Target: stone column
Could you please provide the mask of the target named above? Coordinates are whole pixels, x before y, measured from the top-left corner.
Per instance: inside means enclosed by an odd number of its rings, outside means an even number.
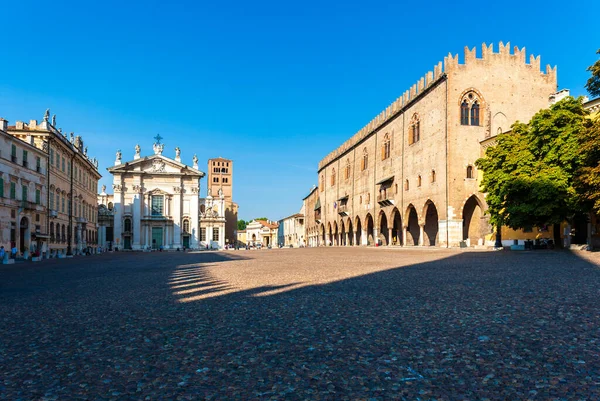
[[[357,241],[356,232],[357,231],[353,231],[352,233],[353,237],[353,246],[357,246],[358,245],[356,241]]]
[[[376,243],[377,245],[379,240],[378,237],[378,232],[377,228],[374,227],[373,230],[373,234],[374,246]]]
[[[386,245],[390,246],[392,245],[393,237],[393,228],[388,228],[388,233],[389,231],[388,238],[388,244]]]
[[[408,244],[407,243],[407,233],[408,229],[407,231],[407,226],[403,226],[402,229],[403,236],[404,240],[404,245]]]
[[[424,224],[419,224],[419,228],[420,232],[419,237],[419,246],[423,246],[424,244]]]

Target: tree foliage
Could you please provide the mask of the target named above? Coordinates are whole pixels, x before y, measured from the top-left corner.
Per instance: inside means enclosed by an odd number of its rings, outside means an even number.
[[[240,231],[245,230],[247,225],[247,222],[243,220],[238,220],[237,223],[237,229]]]
[[[583,164],[575,181],[576,188],[581,195],[583,202],[596,213],[600,215],[600,114],[592,122],[583,133],[581,143],[581,153],[584,155]]]
[[[600,97],[600,59],[586,69],[592,73],[585,86],[590,95],[596,97]],[[600,49],[595,53],[600,54]]]
[[[491,223],[505,225],[514,229],[527,228],[549,224],[558,224],[583,208],[582,199],[575,186],[575,178],[584,164],[586,157],[580,150],[582,135],[589,123],[587,112],[583,109],[582,100],[569,97],[555,104],[549,109],[541,110],[526,124],[518,122],[512,125],[512,133],[501,134],[497,138],[497,145],[487,149],[485,156],[475,163],[484,173],[482,184],[482,191],[487,193],[486,199]]]

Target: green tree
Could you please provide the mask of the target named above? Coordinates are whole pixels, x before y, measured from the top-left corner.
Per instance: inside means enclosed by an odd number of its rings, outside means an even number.
[[[237,223],[237,229],[240,231],[245,230],[247,225],[247,222],[243,220],[238,220]]]
[[[541,110],[526,124],[518,122],[512,125],[512,133],[498,135],[497,145],[487,149],[485,157],[477,160],[476,164],[484,173],[482,184],[482,191],[487,193],[486,200],[489,206],[490,222],[495,225],[504,225],[514,229],[528,228],[548,224],[558,224],[582,209],[582,199],[574,184],[576,174],[584,164],[585,156],[580,151],[582,136],[589,122],[587,112],[583,109],[582,100],[569,97],[555,104],[549,109]]]
[[[260,217],[258,218],[253,219],[255,220],[268,220],[268,218],[266,217]]]
[[[596,97],[600,97],[600,58],[592,65],[588,67],[587,71],[591,71],[591,76],[588,80],[585,86],[590,95]],[[595,53],[600,54],[600,49]]]
[[[595,213],[600,214],[600,114],[589,125],[583,132],[580,144],[580,150],[583,156],[583,165],[580,169],[575,183],[578,191],[581,195],[583,201],[589,209],[592,209]]]

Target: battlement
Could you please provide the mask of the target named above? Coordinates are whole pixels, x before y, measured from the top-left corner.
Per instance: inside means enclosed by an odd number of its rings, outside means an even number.
[[[476,65],[480,65],[500,63],[517,63],[533,71],[538,71],[542,77],[550,82],[556,81],[557,67],[547,66],[545,73],[540,70],[541,61],[539,56],[530,56],[529,63],[526,62],[526,52],[524,46],[521,50],[515,46],[512,54],[510,50],[510,43],[499,42],[499,53],[493,53],[493,44],[487,45],[482,43],[482,58],[477,58],[476,47],[470,50],[466,45],[463,65],[459,63],[459,56],[450,53],[444,58],[443,63],[439,62],[433,67],[433,71],[429,71],[392,103],[366,125],[334,151],[325,156],[319,163],[318,170],[322,169],[366,138],[374,133],[388,121],[399,114],[421,95],[431,89],[441,80],[451,73]]]

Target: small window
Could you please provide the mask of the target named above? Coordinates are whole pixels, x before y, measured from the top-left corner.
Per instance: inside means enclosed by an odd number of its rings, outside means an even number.
[[[17,145],[13,144],[11,146],[11,157],[12,155],[15,159],[17,156],[17,151],[16,146]]]
[[[396,182],[395,187],[395,194],[398,194],[398,185]]]
[[[351,160],[347,159],[345,170],[345,178],[347,181],[350,177],[351,173],[351,166],[350,161]]]
[[[213,183],[218,183],[219,182],[219,178],[217,177],[213,177]]]
[[[468,105],[466,98],[461,104],[461,125],[469,125],[469,103]]]
[[[330,181],[332,187],[333,186],[335,185],[336,176],[336,172],[335,167],[333,170],[332,168],[332,173]]]
[[[189,233],[190,231],[190,223],[188,219],[185,219],[183,222],[183,232],[185,233]]]
[[[431,172],[431,182],[434,183],[436,182],[436,172],[437,171],[433,170]]]
[[[409,189],[409,181],[407,178],[405,181],[405,191],[408,191]]]
[[[411,119],[411,120],[409,128],[409,145],[411,145],[419,141],[420,139],[420,120],[418,114],[415,113]]]
[[[466,178],[470,179],[474,178],[474,175],[473,166],[469,165],[466,170]]]
[[[206,229],[205,227],[201,227],[200,230],[200,241],[206,241]]]
[[[362,196],[363,195],[359,196],[359,204],[362,204]]]
[[[421,187],[422,179],[421,181],[421,176],[419,175],[417,179],[417,186],[420,187]]]

